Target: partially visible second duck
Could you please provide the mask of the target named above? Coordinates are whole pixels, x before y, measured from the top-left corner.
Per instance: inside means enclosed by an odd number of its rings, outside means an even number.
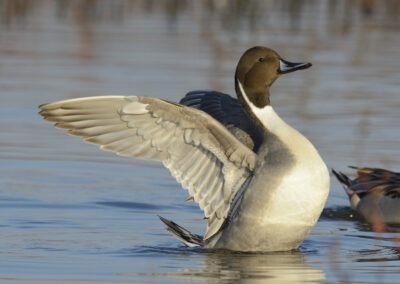
[[[219,92],[191,92],[179,104],[151,97],[135,96],[110,96],[73,99],[42,105],[40,113],[45,119],[56,123],[56,127],[68,129],[70,134],[82,137],[87,142],[97,144],[103,149],[112,151],[124,156],[161,161],[189,193],[191,199],[198,203],[208,221],[205,237],[196,235],[168,220],[161,218],[171,233],[189,246],[246,251],[282,251],[298,248],[317,221],[324,206],[329,190],[329,174],[325,164],[310,141],[283,121],[270,105],[270,87],[277,78],[284,74],[310,67],[311,63],[295,63],[284,61],[277,52],[265,47],[253,47],[242,55],[236,68],[235,85],[238,100]]]
[[[400,224],[400,173],[378,168],[373,168],[351,167],[357,170],[357,176],[355,179],[351,179],[343,173],[332,170],[333,173],[341,183],[342,183],[351,203],[351,207],[359,213],[365,220],[374,225],[382,223],[393,224]]]

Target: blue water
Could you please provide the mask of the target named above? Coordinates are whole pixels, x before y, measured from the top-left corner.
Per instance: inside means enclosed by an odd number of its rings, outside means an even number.
[[[238,58],[244,50],[255,45],[267,45],[277,50],[287,60],[313,62],[313,68],[281,78],[273,85],[271,100],[276,110],[285,120],[303,133],[314,143],[329,167],[350,173],[347,165],[374,166],[400,171],[399,97],[400,67],[399,7],[391,1],[278,1],[193,1],[23,1],[3,0],[0,5],[0,283],[87,283],[91,282],[168,283],[311,283],[349,282],[354,283],[400,283],[400,249],[398,227],[391,233],[376,233],[353,213],[339,183],[332,178],[330,195],[324,213],[316,226],[298,250],[284,253],[248,254],[186,248],[166,231],[157,215],[167,217],[199,234],[204,233],[205,221],[196,204],[184,202],[188,195],[160,164],[120,157],[87,144],[44,121],[37,113],[39,104],[64,99],[85,96],[123,94],[146,95],[177,101],[189,90],[204,88],[234,93],[233,76]]]

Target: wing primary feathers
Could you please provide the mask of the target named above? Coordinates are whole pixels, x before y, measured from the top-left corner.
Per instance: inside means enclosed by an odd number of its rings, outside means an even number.
[[[205,217],[209,220],[206,233],[206,239],[212,237],[221,227],[228,215],[231,197],[235,195],[234,185],[238,183],[242,177],[249,174],[254,167],[256,154],[238,139],[215,118],[204,112],[191,107],[154,98],[130,96],[104,96],[73,99],[42,105],[40,113],[46,120],[54,122],[56,127],[67,129],[71,135],[79,136],[86,142],[99,145],[102,149],[115,152],[119,155],[161,161],[170,170],[172,175],[189,191],[189,195],[196,201],[204,212]],[[203,104],[209,111],[223,117],[221,121],[232,119],[224,113],[223,102],[235,105],[235,100],[221,93],[209,93],[206,100],[203,92],[188,94],[182,101],[201,110]],[[189,237],[195,238],[191,233],[175,224],[162,219],[172,233],[182,238]],[[198,237],[195,242],[199,243],[203,239]],[[216,98],[210,95],[215,94]]]

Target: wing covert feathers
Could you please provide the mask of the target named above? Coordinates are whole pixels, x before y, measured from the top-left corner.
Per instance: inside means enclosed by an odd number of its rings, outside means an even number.
[[[204,240],[216,234],[227,217],[230,209],[230,203],[241,184],[255,167],[256,154],[240,142],[222,125],[206,113],[186,106],[150,97],[122,96],[103,96],[73,99],[42,105],[40,114],[48,121],[55,122],[55,126],[59,128],[68,129],[69,134],[82,137],[84,141],[99,145],[102,149],[114,152],[123,156],[162,161],[176,179],[189,193],[199,205],[209,222]]]

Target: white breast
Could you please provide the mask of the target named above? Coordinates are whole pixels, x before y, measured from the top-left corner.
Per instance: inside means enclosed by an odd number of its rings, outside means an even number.
[[[279,185],[279,189],[275,191],[267,206],[267,210],[264,218],[265,222],[283,223],[281,222],[302,224],[313,226],[317,221],[323,208],[327,198],[329,190],[329,174],[324,164],[318,169],[314,168],[304,167],[304,163],[300,162],[282,179],[282,181]]]

